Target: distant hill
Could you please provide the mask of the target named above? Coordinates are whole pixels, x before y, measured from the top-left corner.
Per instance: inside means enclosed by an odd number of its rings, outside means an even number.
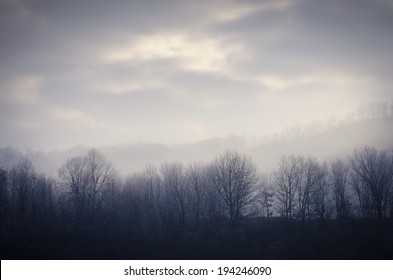
[[[280,157],[285,154],[294,154],[309,155],[321,160],[328,160],[337,157],[345,157],[351,155],[354,149],[362,147],[366,145],[374,147],[381,150],[386,150],[393,149],[393,116],[370,119],[363,119],[352,122],[342,124],[323,131],[297,137],[294,139],[285,139],[262,144],[248,149],[247,153],[251,155],[260,168],[269,171],[276,167]]]
[[[113,162],[121,175],[125,176],[131,173],[139,171],[148,164],[152,164],[158,167],[165,161],[178,161],[186,164],[190,162],[209,161],[222,151],[229,148],[234,149],[251,156],[262,172],[269,172],[275,169],[281,156],[285,154],[296,154],[309,155],[321,160],[327,160],[337,157],[345,157],[351,154],[354,149],[367,145],[386,150],[393,149],[393,115],[382,117],[364,118],[342,123],[331,127],[296,135],[287,134],[271,138],[259,143],[250,143],[244,137],[236,136],[231,136],[223,138],[215,138],[190,144],[172,146],[156,143],[147,143],[125,144],[99,147],[99,149],[107,158]],[[28,150],[24,152],[12,147],[0,148],[0,167],[10,168],[18,161],[21,156],[26,155],[32,159],[37,171],[46,173],[56,178],[58,169],[68,158],[86,153],[89,147],[85,146],[78,146],[71,149],[46,153],[39,151]]]

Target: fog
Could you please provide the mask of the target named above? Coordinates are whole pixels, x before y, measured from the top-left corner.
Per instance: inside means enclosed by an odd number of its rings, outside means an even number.
[[[22,151],[12,147],[0,148],[0,189],[1,217],[0,238],[2,259],[220,259],[392,259],[393,185],[393,109],[388,103],[376,103],[363,107],[345,120],[324,122],[295,127],[283,133],[260,139],[249,139],[243,136],[232,136],[201,141],[192,144],[170,145],[155,143],[133,143],[99,147],[79,146],[70,149],[46,152],[29,149]]]
[[[393,229],[393,87],[393,2],[389,0],[136,0],[124,1],[0,0],[0,174],[0,243],[2,259],[223,259],[392,259]]]
[[[244,136],[234,135],[221,138],[213,138],[189,144],[177,145],[168,145],[161,143],[126,143],[96,147],[113,163],[119,175],[124,178],[131,174],[139,172],[149,165],[159,167],[165,162],[179,162],[185,165],[196,162],[207,163],[220,153],[228,149],[236,150],[251,157],[256,164],[260,173],[269,173],[275,170],[281,157],[285,155],[297,155],[310,156],[322,161],[328,162],[337,158],[344,159],[357,149],[367,146],[372,146],[378,149],[387,150],[393,150],[393,116],[392,103],[375,103],[360,107],[345,119],[340,121],[330,121],[314,123],[307,126],[298,126],[268,137],[251,139]],[[37,170],[56,178],[58,174],[58,170],[69,158],[85,154],[93,146],[89,145],[72,147],[68,149],[46,152],[30,148],[24,149],[13,146],[4,147],[0,148],[0,166],[8,169],[18,163],[21,157],[26,156],[32,160]]]

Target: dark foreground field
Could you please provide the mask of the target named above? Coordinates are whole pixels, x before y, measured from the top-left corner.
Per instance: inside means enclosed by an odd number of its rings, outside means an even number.
[[[272,219],[268,221],[261,218],[254,218],[241,221],[236,224],[224,221],[195,228],[185,228],[163,232],[149,232],[139,233],[127,228],[113,230],[106,228],[90,230],[86,228],[75,231],[47,231],[42,230],[28,231],[23,230],[11,232],[3,231],[1,235],[1,259],[393,259],[393,236],[392,223],[378,224],[361,220],[352,220],[340,225],[333,221],[323,223],[311,222],[303,224],[297,222],[287,223],[280,219]]]

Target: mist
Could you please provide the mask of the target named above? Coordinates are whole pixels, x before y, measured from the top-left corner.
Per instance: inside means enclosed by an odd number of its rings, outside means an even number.
[[[100,146],[96,147],[114,164],[120,176],[124,178],[131,174],[141,171],[148,165],[160,166],[164,162],[172,162],[177,161],[187,165],[194,162],[208,162],[216,155],[228,149],[234,149],[253,158],[261,173],[270,173],[276,168],[280,158],[284,155],[297,155],[312,156],[319,160],[328,162],[336,158],[347,158],[355,149],[370,145],[379,149],[389,150],[393,148],[393,127],[391,103],[370,103],[362,106],[350,114],[344,119],[312,123],[306,126],[296,126],[279,133],[261,138],[253,138],[237,135],[219,138],[213,138],[188,144],[169,145],[162,143],[136,143],[121,143],[114,145]],[[21,157],[26,156],[32,160],[38,170],[56,178],[61,165],[69,158],[85,154],[93,145],[81,145],[62,150],[55,150],[48,152],[11,146],[0,148],[0,167],[9,168],[18,163]]]
[[[393,71],[393,3],[388,0],[331,1],[315,0],[213,0],[113,1],[7,0],[0,3],[0,42],[0,235],[2,258],[118,259],[143,258],[240,258],[307,259],[392,258],[393,176],[393,89],[390,75]]]

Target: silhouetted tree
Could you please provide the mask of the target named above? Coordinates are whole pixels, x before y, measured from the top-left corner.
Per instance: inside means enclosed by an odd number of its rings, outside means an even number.
[[[360,205],[363,209],[363,213],[369,215],[373,218],[376,218],[380,221],[387,217],[391,201],[393,178],[393,157],[385,151],[378,152],[375,148],[365,147],[360,150],[355,150],[353,155],[350,160],[352,174],[354,187],[359,199]]]
[[[293,212],[295,205],[295,196],[301,182],[301,173],[302,171],[299,165],[299,158],[292,156],[283,156],[280,161],[279,165],[278,170],[274,172],[273,177],[273,181],[277,188],[276,193],[276,197],[278,201],[278,206],[279,210],[285,218],[286,220],[290,221],[292,220]]]
[[[20,159],[18,164],[11,169],[10,173],[10,188],[12,205],[14,217],[12,221],[22,228],[27,225],[28,219],[29,210],[31,210],[33,191],[36,179],[36,174],[32,163],[30,159],[24,157]]]
[[[59,169],[59,177],[61,181],[62,186],[66,189],[66,192],[73,207],[73,211],[77,226],[79,226],[80,221],[86,219],[88,208],[89,193],[88,186],[88,173],[86,159],[87,158],[80,156],[68,159],[64,165]]]
[[[108,161],[98,150],[93,148],[89,150],[86,156],[87,171],[88,177],[88,185],[89,193],[88,191],[90,205],[92,217],[94,219],[97,212],[101,207],[103,202],[103,193],[106,188],[111,187],[115,178],[116,174],[115,170],[111,162]]]
[[[142,172],[142,179],[141,186],[143,190],[143,198],[145,203],[146,210],[145,212],[146,222],[151,230],[158,230],[162,225],[160,218],[162,194],[162,181],[160,175],[155,167],[151,165],[147,165]]]
[[[121,194],[121,217],[126,227],[135,231],[140,230],[142,226],[143,220],[143,215],[145,210],[146,201],[144,201],[143,177],[141,173],[136,173],[138,174],[133,174],[127,177],[125,181],[123,190]]]
[[[102,201],[101,209],[102,225],[107,231],[111,228],[118,229],[121,222],[120,212],[121,202],[121,191],[122,185],[120,177],[116,174],[107,182],[105,187],[102,191]]]
[[[273,189],[269,180],[267,177],[262,177],[260,181],[260,189],[258,195],[258,200],[262,210],[262,214],[263,216],[268,218],[268,219],[273,215],[272,210],[274,199],[274,194],[275,196]]]
[[[165,210],[160,208],[163,207],[161,183],[160,175],[155,167],[151,165],[149,165],[144,168],[142,172],[129,177],[126,181],[124,190],[123,191],[123,195],[126,200],[124,211],[127,217],[126,221],[132,221],[134,227],[136,222],[143,230],[147,234],[155,234],[163,225],[161,218]]]
[[[103,202],[103,190],[110,185],[115,175],[115,171],[111,163],[96,149],[92,149],[84,156],[74,157],[68,160],[59,170],[59,176],[62,184],[68,191],[69,197],[74,209],[74,213],[77,225],[81,222],[90,224],[89,223],[93,222],[98,211],[101,207]]]
[[[331,189],[331,185],[329,181],[329,171],[326,163],[322,164],[317,164],[317,167],[315,171],[317,173],[316,178],[317,176],[315,187],[313,188],[311,196],[312,196],[311,202],[312,208],[312,213],[317,220],[324,221],[331,216],[332,210]]]
[[[337,159],[331,163],[331,168],[330,179],[332,186],[334,198],[336,217],[341,222],[348,217],[349,217],[351,204],[350,201],[350,197],[348,189],[349,170],[347,164],[343,160]]]
[[[7,171],[2,168],[0,168],[0,229],[2,229],[7,222],[8,214],[10,205],[9,204],[9,197]]]
[[[161,165],[162,185],[165,191],[165,202],[167,218],[169,223],[182,226],[186,224],[187,204],[187,193],[185,181],[185,173],[183,165],[179,163],[175,162],[176,163],[165,163]]]
[[[30,158],[24,157],[10,169],[0,168],[0,244],[2,257],[51,258],[53,253],[58,258],[131,258],[216,257],[222,258],[227,252],[236,253],[245,258],[275,257],[280,258],[296,258],[298,253],[303,257],[363,257],[391,258],[391,228],[382,223],[370,228],[370,222],[359,219],[352,213],[354,222],[340,223],[340,230],[329,220],[335,208],[335,218],[341,221],[350,215],[351,203],[357,203],[362,216],[383,222],[393,215],[393,154],[367,147],[355,151],[348,161],[334,160],[330,167],[310,157],[296,156],[283,156],[276,171],[268,176],[259,176],[257,169],[251,158],[230,150],[219,155],[208,164],[194,163],[185,167],[179,163],[164,163],[159,170],[150,165],[137,173],[133,173],[123,181],[117,174],[111,163],[96,149],[91,149],[84,155],[68,159],[59,170],[59,181],[36,172]],[[267,226],[264,222],[268,219],[240,219],[257,213],[270,219],[275,205],[287,222],[293,220],[290,227],[282,218],[272,218]],[[229,217],[235,224],[223,223]]]
[[[251,158],[244,155],[241,155],[235,151],[228,150],[214,159],[210,167],[210,179],[213,185],[216,189],[226,208],[228,215],[232,221],[238,220],[242,215],[246,214],[246,209],[253,201],[258,181],[257,171],[256,167]]]
[[[317,161],[313,158],[306,158],[299,156],[295,159],[297,159],[297,166],[298,178],[299,182],[297,188],[296,195],[295,195],[297,203],[297,213],[300,218],[302,222],[305,222],[307,216],[311,219],[311,202],[312,204],[311,198],[312,194],[315,190],[316,184],[320,178],[319,167]]]
[[[54,194],[53,190],[55,182],[52,178],[48,178],[43,174],[39,174],[41,175],[36,175],[35,183],[31,199],[32,206],[31,210],[31,214],[32,222],[34,222],[35,226],[41,230],[45,227],[51,226],[54,220]]]
[[[202,221],[206,219],[206,209],[207,191],[207,183],[206,170],[203,165],[194,163],[189,165],[186,171],[186,179],[189,200],[190,206],[190,216],[193,223],[198,227]]]

